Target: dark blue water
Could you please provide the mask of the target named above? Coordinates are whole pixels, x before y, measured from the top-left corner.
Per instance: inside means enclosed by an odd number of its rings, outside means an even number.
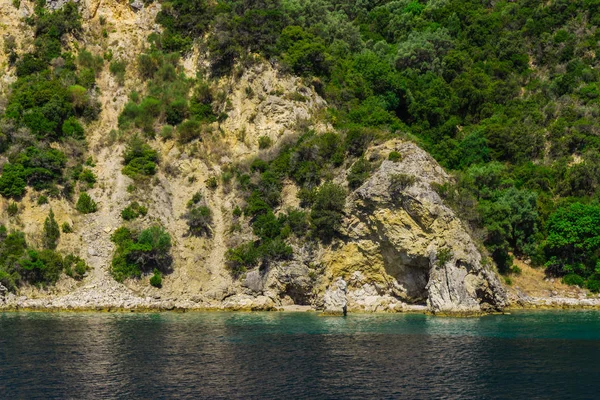
[[[190,313],[184,314],[0,313],[0,398],[81,398],[88,399],[111,398],[141,399],[158,398],[266,398],[289,399],[386,398],[559,399],[576,398],[587,399],[600,397],[600,313],[593,311],[574,312],[533,312],[468,319],[437,318],[421,315],[351,315],[346,318],[320,317],[313,314],[269,313]]]

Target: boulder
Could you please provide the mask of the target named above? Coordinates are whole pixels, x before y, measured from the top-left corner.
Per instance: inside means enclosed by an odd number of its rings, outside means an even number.
[[[140,0],[134,0],[129,4],[132,9],[133,10],[137,12],[144,8],[144,3]]]
[[[323,310],[324,314],[331,315],[346,315],[347,309],[347,285],[344,279],[338,278],[326,292],[323,299]]]
[[[263,274],[258,270],[254,270],[248,272],[244,281],[243,282],[243,286],[249,289],[255,293],[262,293],[264,288],[265,283],[265,279]]]

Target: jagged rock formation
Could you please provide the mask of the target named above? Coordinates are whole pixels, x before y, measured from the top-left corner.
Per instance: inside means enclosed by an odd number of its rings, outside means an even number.
[[[324,256],[325,276],[334,278],[340,276],[348,280],[350,301],[349,308],[370,309],[383,309],[397,306],[397,299],[410,303],[426,302],[429,309],[434,312],[478,312],[502,309],[506,304],[504,290],[493,272],[483,266],[481,254],[461,222],[432,189],[432,184],[442,184],[449,178],[441,167],[426,153],[410,142],[392,141],[370,150],[370,156],[386,156],[391,151],[398,151],[402,156],[401,162],[383,161],[379,169],[349,198],[347,216],[344,222],[344,242]]]

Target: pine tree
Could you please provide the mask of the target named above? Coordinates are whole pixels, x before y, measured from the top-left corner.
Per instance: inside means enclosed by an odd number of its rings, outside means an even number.
[[[60,235],[60,231],[59,226],[54,217],[53,209],[51,209],[47,218],[45,219],[43,231],[43,246],[44,248],[53,250],[56,249]]]

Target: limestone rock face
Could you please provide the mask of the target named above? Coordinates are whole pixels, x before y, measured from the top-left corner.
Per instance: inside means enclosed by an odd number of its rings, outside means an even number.
[[[323,311],[325,314],[334,315],[345,315],[347,308],[347,299],[346,295],[347,289],[347,285],[343,278],[338,278],[326,292],[323,301],[324,304]]]
[[[274,145],[294,133],[298,123],[304,121],[315,130],[321,132],[328,128],[315,120],[314,115],[326,106],[326,102],[318,95],[312,87],[304,85],[300,78],[282,75],[268,63],[261,63],[246,70],[242,76],[232,84],[232,91],[228,99],[232,106],[227,110],[228,118],[218,126],[223,130],[226,141],[234,154],[241,155],[252,154],[258,150],[258,142],[261,137],[268,137]]]
[[[244,286],[249,289],[253,292],[258,293],[262,293],[265,284],[265,280],[263,274],[258,270],[254,270],[247,273],[243,285]]]
[[[399,141],[390,141],[370,151],[367,157],[377,154],[384,160],[377,171],[348,198],[346,217],[343,224],[344,241],[324,256],[325,276],[331,278],[340,276],[348,280],[349,308],[368,309],[368,304],[375,304],[392,309],[398,307],[393,298],[408,303],[426,303],[430,311],[441,313],[470,313],[497,310],[506,306],[506,295],[494,273],[483,266],[481,254],[461,222],[432,188],[432,184],[442,184],[449,178],[441,167],[425,152],[412,143]],[[400,163],[386,160],[390,151],[398,151],[402,156]]]

